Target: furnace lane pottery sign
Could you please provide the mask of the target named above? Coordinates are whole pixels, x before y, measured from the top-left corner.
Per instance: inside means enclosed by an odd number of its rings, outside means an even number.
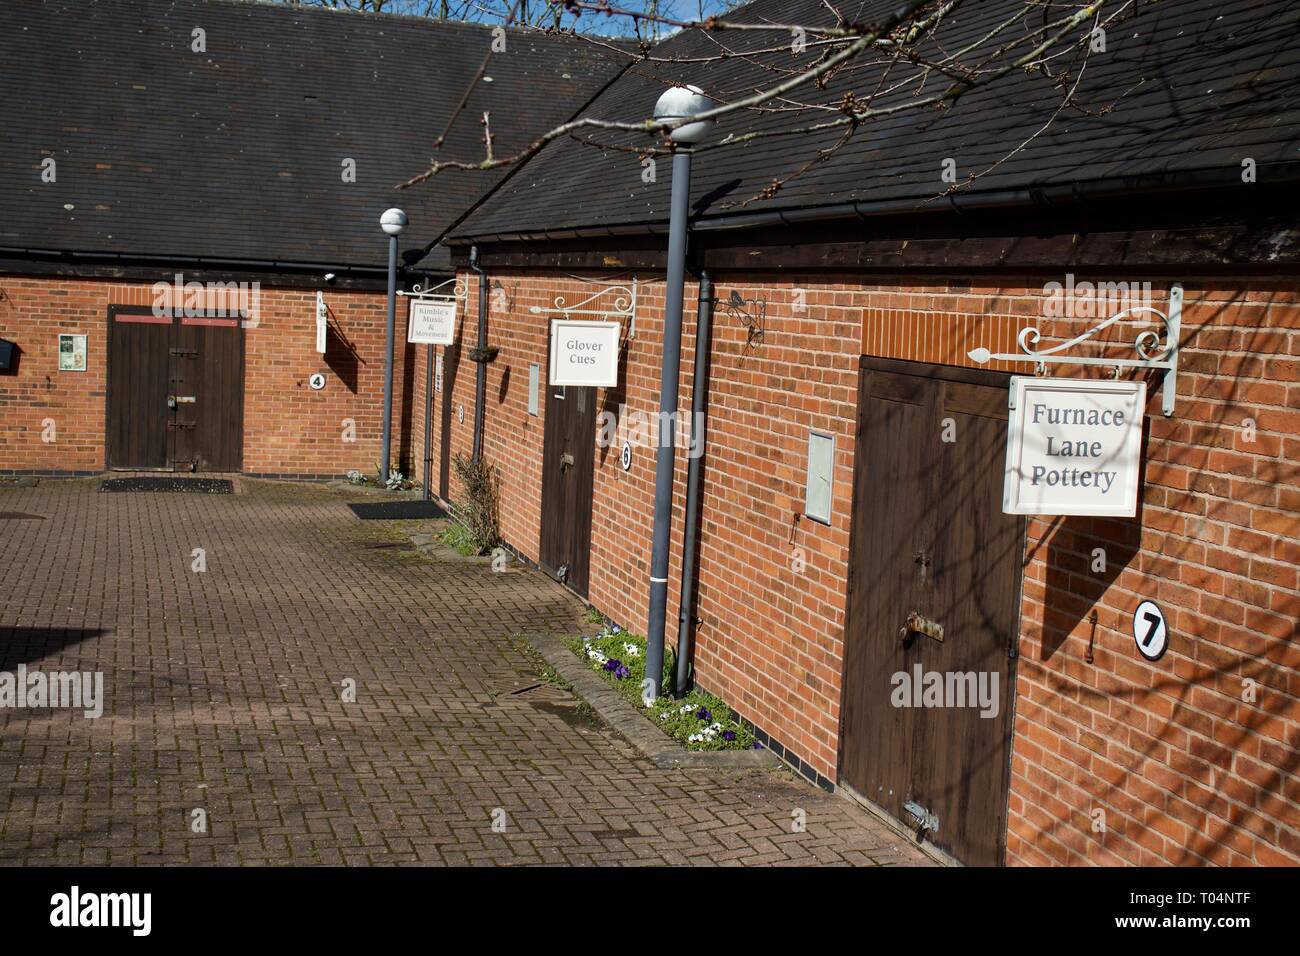
[[[457,301],[453,298],[449,297],[445,299],[411,299],[408,316],[408,343],[435,345],[450,345],[454,343],[457,312]]]
[[[556,320],[551,322],[550,363],[548,383],[553,386],[587,386],[610,387],[617,385],[620,323],[616,322],[565,320]]]
[[[1017,377],[1012,380],[1003,510],[1007,514],[1135,516],[1141,479],[1142,422],[1146,401],[1145,382],[1133,382]]]

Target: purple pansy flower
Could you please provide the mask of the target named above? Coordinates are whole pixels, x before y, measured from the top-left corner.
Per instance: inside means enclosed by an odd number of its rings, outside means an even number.
[[[704,721],[711,719],[711,713],[705,708],[701,707],[696,713],[695,715],[699,720]]]
[[[735,731],[726,730],[722,734],[723,739],[729,741],[734,741],[736,737]]]

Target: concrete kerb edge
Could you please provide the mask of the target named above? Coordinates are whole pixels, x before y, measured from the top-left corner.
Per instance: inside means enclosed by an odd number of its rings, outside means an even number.
[[[783,765],[774,754],[767,750],[691,752],[661,731],[603,679],[594,673],[554,635],[528,633],[523,636],[573,689],[576,694],[584,699],[603,720],[657,766],[663,768],[775,769]]]

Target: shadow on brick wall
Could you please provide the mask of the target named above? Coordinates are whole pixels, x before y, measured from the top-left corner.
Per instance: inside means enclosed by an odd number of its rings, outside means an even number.
[[[361,360],[354,346],[342,334],[335,323],[331,322],[327,327],[325,361],[327,365],[347,387],[351,393],[356,394],[358,390],[359,368]]]

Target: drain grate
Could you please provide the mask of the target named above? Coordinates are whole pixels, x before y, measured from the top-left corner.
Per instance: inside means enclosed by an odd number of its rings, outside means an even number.
[[[180,492],[210,494],[233,494],[233,485],[229,479],[217,479],[159,476],[106,479],[101,482],[100,492]]]
[[[493,689],[493,695],[499,702],[507,700],[516,700],[532,703],[572,704],[576,702],[572,694],[544,681],[536,679],[521,680],[499,685]]]

